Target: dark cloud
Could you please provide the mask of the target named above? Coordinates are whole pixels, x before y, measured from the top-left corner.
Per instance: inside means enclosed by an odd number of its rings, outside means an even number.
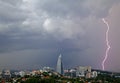
[[[104,17],[110,21],[111,23],[110,25],[115,28],[112,28],[112,35],[111,42],[115,46],[111,56],[115,53],[117,58],[119,54],[119,52],[115,50],[119,48],[116,48],[120,46],[118,41],[116,45],[112,39],[113,38],[115,38],[119,33],[118,27],[119,23],[118,16],[119,18],[119,5],[115,3],[120,3],[120,1],[118,0],[83,0],[75,0],[77,1],[69,0],[42,0],[44,1],[38,0],[1,0],[0,3],[0,54],[0,58],[1,68],[6,67],[10,68],[10,66],[14,68],[16,68],[20,66],[23,68],[27,67],[31,68],[50,65],[51,66],[55,67],[56,63],[57,57],[60,53],[63,55],[64,66],[69,67],[77,65],[90,65],[94,68],[100,68],[101,70],[101,61],[102,61],[105,54],[106,44],[105,40],[105,36],[106,26],[102,23],[101,19]],[[119,68],[113,69],[113,67],[109,65],[108,65],[106,69],[109,70],[117,70],[117,72]],[[118,37],[113,40],[119,41]],[[110,56],[109,58],[110,58],[106,64],[108,64],[109,60],[111,60]],[[20,65],[24,63],[26,63],[26,65]],[[114,61],[111,63],[115,63]],[[117,30],[117,33],[113,33],[116,32]],[[116,59],[115,57],[114,60]],[[120,65],[115,65],[118,66]]]

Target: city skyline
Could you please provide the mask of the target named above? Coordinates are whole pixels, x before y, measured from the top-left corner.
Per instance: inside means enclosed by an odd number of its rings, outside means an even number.
[[[61,53],[64,58],[62,59],[65,68],[70,68],[74,66],[86,66],[90,65],[92,68],[97,69],[102,69],[102,62],[104,59],[105,53],[107,48],[105,38],[107,28],[105,24],[103,23],[102,19],[104,18],[108,23],[110,27],[108,37],[111,48],[108,53],[108,57],[103,63],[106,71],[113,71],[120,72],[120,50],[119,52],[120,46],[120,41],[119,37],[120,31],[119,25],[120,27],[120,0],[75,0],[77,1],[69,0],[42,0],[44,1],[38,0],[0,0],[0,6],[1,4],[0,11],[0,69],[25,69],[30,68],[28,69],[40,68],[44,66],[48,66],[56,68],[56,64],[59,53],[60,55]]]

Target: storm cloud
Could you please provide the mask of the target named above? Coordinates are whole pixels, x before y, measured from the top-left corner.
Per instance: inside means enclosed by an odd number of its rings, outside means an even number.
[[[119,33],[120,31],[119,26],[120,16],[119,18],[120,12],[119,10],[120,6],[120,1],[118,0],[74,0],[76,1],[70,0],[0,0],[0,56],[0,68],[14,68],[16,69],[21,67],[21,69],[24,68],[38,68],[42,66],[50,66],[55,67],[56,65],[57,58],[61,53],[63,56],[63,60],[64,66],[65,68],[70,67],[81,65],[85,66],[88,65],[92,66],[92,68],[101,69],[101,64],[105,54],[106,47],[105,36],[106,26],[102,21],[101,19],[104,18],[109,22],[110,26],[109,40],[112,48],[110,50],[109,56],[105,64],[105,65],[106,70],[115,71],[120,71],[119,62],[120,57],[119,54],[120,54],[119,49]]]

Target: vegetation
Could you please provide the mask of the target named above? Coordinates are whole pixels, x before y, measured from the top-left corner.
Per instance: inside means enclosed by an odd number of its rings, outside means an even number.
[[[51,72],[45,72],[41,73],[33,75],[26,75],[23,77],[16,77],[10,78],[5,80],[5,78],[0,78],[0,83],[6,83],[2,81],[4,81],[12,83],[90,83],[88,82],[93,83],[120,83],[120,74],[103,73],[99,73],[97,77],[95,78],[89,78],[81,77],[83,78],[78,77],[78,78],[76,77],[72,78],[68,76],[65,76],[67,77],[57,74],[55,74]]]

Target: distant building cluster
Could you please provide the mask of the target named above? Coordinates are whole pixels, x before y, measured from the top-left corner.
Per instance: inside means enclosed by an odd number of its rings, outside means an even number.
[[[82,77],[89,78],[93,78],[97,77],[97,71],[91,71],[91,66],[87,66],[83,67],[84,66],[80,66],[70,69],[64,71],[64,75],[68,77],[73,77],[71,78],[76,77]]]
[[[95,70],[92,69],[91,66],[78,66],[73,68],[67,69],[64,70],[63,67],[62,59],[62,55],[61,54],[58,58],[57,65],[56,64],[56,69],[49,67],[43,67],[42,69],[34,70],[30,71],[32,70],[19,70],[21,71],[15,70],[17,71],[13,70],[8,70],[4,69],[6,70],[1,70],[0,73],[0,83],[6,83],[7,80],[8,82],[11,81],[13,83],[21,83],[18,81],[22,80],[20,81],[25,81],[30,78],[27,78],[33,76],[37,77],[35,76],[42,78],[40,79],[49,78],[50,76],[54,77],[57,76],[55,77],[70,78],[83,78],[87,79],[91,78],[95,78],[99,75],[98,74],[104,75],[108,75],[113,76],[113,74],[111,73]],[[118,77],[120,77],[120,75],[119,75],[114,76],[117,78]]]
[[[93,77],[91,78],[97,77],[97,72],[95,71],[91,71],[91,66],[85,66],[87,67],[79,66],[75,67],[75,68],[64,70],[63,67],[62,59],[62,55],[60,54],[57,61],[56,68],[56,69],[49,67],[43,67],[43,69],[30,71],[22,71],[24,70],[18,71],[14,71],[6,70],[0,71],[0,78],[4,78],[6,80],[10,80],[12,78],[21,77],[30,76],[34,76],[39,75],[41,77],[45,77],[43,76],[47,73],[49,76],[53,75],[57,75],[58,77],[63,76],[68,78],[81,77],[89,78]],[[23,80],[25,80],[24,78]],[[14,80],[15,82],[15,79]]]
[[[62,60],[62,56],[60,53],[60,56],[58,58],[57,65],[56,72],[58,72],[58,73],[68,77],[84,77],[89,78],[93,77],[91,78],[97,77],[97,72],[95,71],[91,72],[91,66],[85,66],[87,67],[79,66],[78,67],[71,69],[65,70],[63,74],[63,67]]]

